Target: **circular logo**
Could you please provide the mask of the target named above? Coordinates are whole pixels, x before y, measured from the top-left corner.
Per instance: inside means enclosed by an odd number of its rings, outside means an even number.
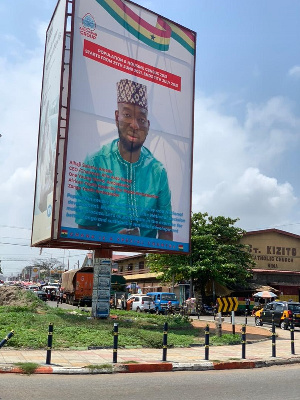
[[[96,29],[96,23],[93,16],[91,14],[87,13],[82,19],[82,22],[85,28],[92,30],[92,31]]]

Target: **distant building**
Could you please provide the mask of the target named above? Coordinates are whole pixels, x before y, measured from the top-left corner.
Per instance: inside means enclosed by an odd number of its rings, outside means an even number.
[[[113,255],[113,262],[117,264],[117,269],[118,273],[124,276],[129,285],[132,283],[137,283],[137,284],[144,294],[151,291],[170,291],[168,286],[164,285],[159,281],[157,273],[151,272],[149,268],[146,264],[146,254],[136,254],[134,255]]]
[[[287,300],[292,299],[296,301],[300,301],[300,236],[295,234],[276,229],[265,229],[267,230],[251,231],[246,233],[240,242],[249,246],[249,250],[252,255],[256,265],[253,271],[253,282],[262,285],[270,286],[278,290],[280,300]]]
[[[291,233],[276,229],[267,229],[265,230],[253,231],[247,232],[241,240],[243,244],[247,245],[256,265],[253,270],[253,287],[258,287],[269,286],[277,290],[278,297],[282,300],[287,300],[292,299],[296,301],[300,301],[300,236]],[[181,298],[185,297],[189,289],[189,282],[176,283],[174,288],[170,282],[168,285],[161,282],[157,273],[151,272],[146,263],[146,254],[124,255],[114,255],[112,260],[113,262],[113,273],[121,275],[125,278],[128,288],[136,284],[141,291],[145,293],[152,291],[174,291]]]

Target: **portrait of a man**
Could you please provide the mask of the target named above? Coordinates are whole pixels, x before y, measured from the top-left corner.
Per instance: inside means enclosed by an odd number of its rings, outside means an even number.
[[[173,240],[171,194],[166,170],[164,166],[144,145],[149,131],[147,86],[129,79],[122,79],[117,84],[117,108],[115,112],[115,121],[118,137],[111,142],[104,145],[94,153],[87,156],[82,164],[78,177],[78,185],[76,189],[76,208],[75,221],[79,228],[107,232],[168,240]]]

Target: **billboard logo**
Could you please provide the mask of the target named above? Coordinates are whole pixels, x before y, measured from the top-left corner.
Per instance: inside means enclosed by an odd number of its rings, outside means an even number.
[[[96,28],[96,23],[94,17],[89,13],[87,13],[82,19],[82,26],[79,27],[81,35],[85,36],[92,39],[96,39],[97,37],[97,33],[94,32]]]

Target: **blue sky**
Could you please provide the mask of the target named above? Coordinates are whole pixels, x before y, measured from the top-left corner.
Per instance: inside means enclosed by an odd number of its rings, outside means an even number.
[[[296,0],[221,0],[187,0],[141,1],[136,2],[147,8],[197,32],[196,86],[195,95],[195,134],[193,188],[193,210],[241,219],[237,224],[247,230],[265,229],[273,227],[300,234],[299,200],[300,196],[299,173],[300,129],[300,2]],[[0,155],[1,159],[0,202],[0,256],[5,274],[19,271],[40,255],[38,249],[29,249],[33,203],[40,95],[42,75],[45,32],[56,4],[56,0],[20,0],[8,1],[0,0],[1,23],[0,28],[1,51],[0,56]],[[83,258],[86,252],[49,249],[42,252],[43,257],[56,257],[65,262],[70,255],[70,267]]]

